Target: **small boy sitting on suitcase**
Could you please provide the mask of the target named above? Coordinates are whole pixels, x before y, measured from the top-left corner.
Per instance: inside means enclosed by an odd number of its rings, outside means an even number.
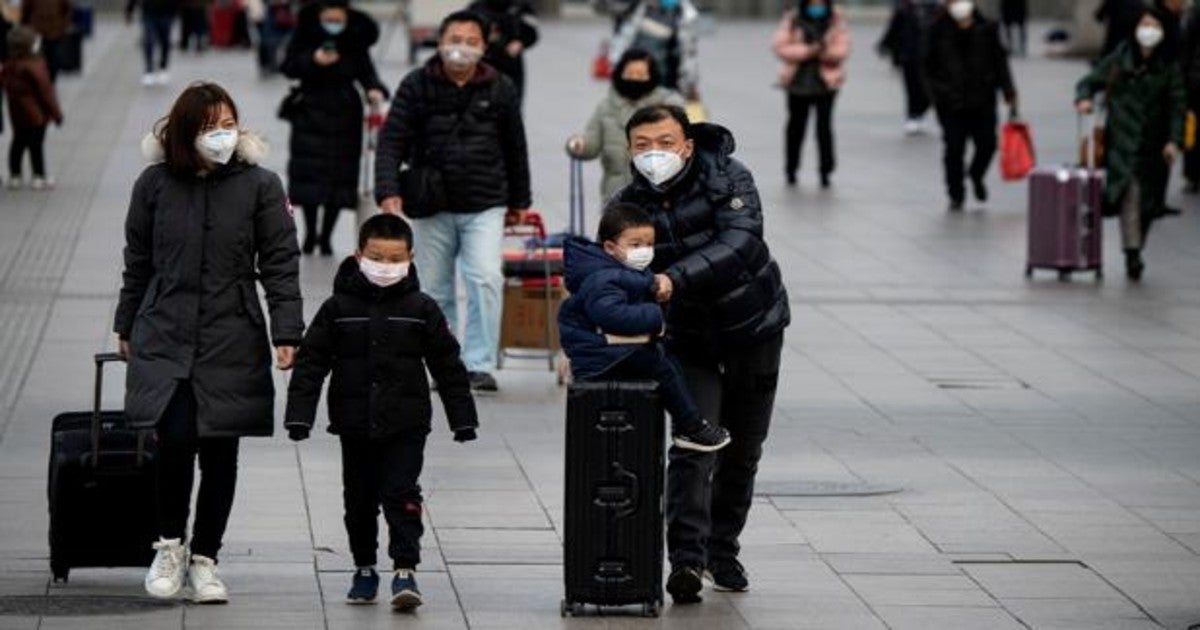
[[[345,522],[356,569],[347,599],[350,604],[374,603],[380,579],[375,569],[379,510],[381,503],[391,537],[388,552],[393,562],[391,605],[399,610],[410,610],[422,604],[414,573],[420,559],[420,538],[423,533],[421,492],[418,480],[422,467],[426,437],[431,429],[432,403],[426,367],[434,379],[456,442],[476,440],[477,415],[465,367],[459,357],[460,347],[435,301],[420,291],[415,268],[411,267],[413,232],[404,218],[384,213],[368,219],[360,229],[357,253],[342,263],[334,280],[334,295],[323,303],[303,338],[289,387],[285,426],[291,439],[298,442],[309,437],[325,377],[333,372],[328,394],[329,430],[340,438]]]
[[[705,452],[717,451],[731,442],[728,432],[703,418],[685,383],[681,367],[660,341],[666,329],[663,308],[654,300],[656,280],[649,268],[654,252],[655,230],[652,219],[637,205],[617,203],[607,208],[601,218],[597,244],[582,238],[571,238],[565,243],[564,256],[566,286],[571,295],[561,306],[559,317],[561,343],[570,361],[575,378],[581,381],[650,379],[658,382],[660,395],[672,420],[672,443],[679,448]]]

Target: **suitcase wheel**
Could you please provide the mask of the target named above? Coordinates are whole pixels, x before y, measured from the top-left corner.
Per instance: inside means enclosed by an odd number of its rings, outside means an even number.
[[[67,566],[60,565],[56,563],[51,563],[51,569],[53,577],[53,583],[68,583],[70,568]]]
[[[1032,266],[1027,266],[1025,269],[1025,277],[1028,278],[1032,278],[1033,274],[1033,270]]]
[[[644,617],[658,618],[660,611],[660,604],[656,602],[643,603],[642,612]]]
[[[1068,282],[1071,280],[1072,272],[1070,269],[1058,269],[1058,280],[1061,282]]]
[[[569,602],[564,598],[560,603],[560,616],[565,618],[574,616],[580,612],[582,607],[578,604]]]

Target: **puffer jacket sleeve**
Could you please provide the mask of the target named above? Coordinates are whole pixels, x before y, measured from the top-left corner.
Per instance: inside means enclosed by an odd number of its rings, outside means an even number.
[[[508,204],[510,209],[527,209],[532,205],[527,143],[519,99],[515,87],[507,77],[501,76],[496,88],[498,101],[503,104],[502,118],[499,122],[500,139],[504,155],[508,184]]]
[[[617,278],[597,279],[586,283],[580,293],[585,314],[603,333],[622,336],[657,335],[662,331],[664,323],[662,308],[649,298],[653,280],[652,276],[646,276],[634,290],[645,293],[647,299],[640,302],[630,302],[627,292]]]
[[[1124,48],[1119,48],[1103,58],[1083,77],[1077,82],[1075,98],[1076,102],[1092,99],[1098,92],[1106,90],[1113,77],[1114,69],[1119,66],[1121,56],[1124,52]]]
[[[811,44],[796,36],[795,31],[795,22],[796,14],[795,10],[789,10],[784,13],[772,37],[772,50],[781,61],[788,63],[799,63],[815,57],[819,54],[821,49],[818,45]]]
[[[381,202],[388,197],[403,196],[399,179],[400,166],[406,160],[413,149],[413,144],[417,134],[421,132],[418,117],[418,113],[421,107],[420,70],[411,72],[401,83],[392,101],[387,118],[379,136],[376,155],[375,174],[375,200]]]
[[[746,282],[747,277],[769,260],[769,251],[763,239],[763,218],[760,198],[752,176],[748,169],[735,160],[730,159],[726,170],[731,183],[727,195],[722,194],[720,206],[715,209],[715,233],[708,242],[671,265],[665,272],[672,282],[676,294],[716,295],[725,293]],[[707,196],[703,203],[712,198]]]
[[[589,160],[596,159],[602,153],[604,146],[604,119],[607,108],[607,97],[598,104],[588,122],[582,135],[584,142],[583,150],[574,157],[581,160]]]
[[[323,383],[331,370],[336,349],[335,302],[331,299],[324,303],[306,331],[298,352],[289,384],[284,424],[285,428],[296,427],[311,429],[314,423]]]
[[[153,169],[146,169],[134,184],[125,223],[125,237],[123,281],[115,314],[114,331],[120,338],[127,339],[131,332],[136,314],[144,297],[154,273],[153,259],[154,191],[157,178]]]
[[[254,220],[255,244],[259,277],[265,291],[271,319],[271,336],[275,346],[294,346],[300,342],[304,328],[301,296],[298,276],[300,254],[297,242],[295,223],[280,180],[276,174],[264,171],[266,175],[259,184],[258,199]]]
[[[479,427],[477,412],[470,388],[467,370],[460,357],[460,347],[439,307],[430,298],[426,303],[424,358],[427,367],[437,386],[438,393],[442,401],[451,431]]]

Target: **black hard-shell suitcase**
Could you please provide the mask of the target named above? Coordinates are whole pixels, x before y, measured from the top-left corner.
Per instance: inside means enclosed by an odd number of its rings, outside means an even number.
[[[565,591],[560,612],[565,616],[583,613],[585,605],[608,606],[640,605],[643,615],[657,616],[662,604],[663,536],[664,417],[655,382],[582,382],[569,387],[567,410],[563,556]]]
[[[149,566],[154,554],[152,544],[157,539],[155,511],[155,463],[156,447],[153,430],[131,429],[122,411],[101,411],[101,400],[103,370],[106,363],[123,360],[118,354],[97,354],[93,411],[61,414],[53,419],[48,481],[50,565],[55,581],[67,581],[71,568]]]
[[[83,44],[84,34],[78,30],[71,30],[62,38],[58,52],[59,70],[64,73],[80,73],[83,69]]]

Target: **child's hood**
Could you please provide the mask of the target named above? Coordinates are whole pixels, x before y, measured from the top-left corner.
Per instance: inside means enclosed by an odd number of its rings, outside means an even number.
[[[632,273],[641,273],[628,268],[622,263],[606,252],[601,245],[581,237],[576,236],[568,239],[564,244],[564,271],[566,286],[569,292],[573,294],[578,293],[585,280],[595,272],[605,269],[615,269],[619,271],[628,271]]]
[[[340,265],[335,275],[333,288],[335,293],[353,295],[363,297],[372,296],[381,291],[384,295],[399,294],[420,289],[415,264],[410,264],[408,276],[399,282],[389,287],[379,287],[371,283],[360,270],[358,259],[353,256],[348,256]]]

